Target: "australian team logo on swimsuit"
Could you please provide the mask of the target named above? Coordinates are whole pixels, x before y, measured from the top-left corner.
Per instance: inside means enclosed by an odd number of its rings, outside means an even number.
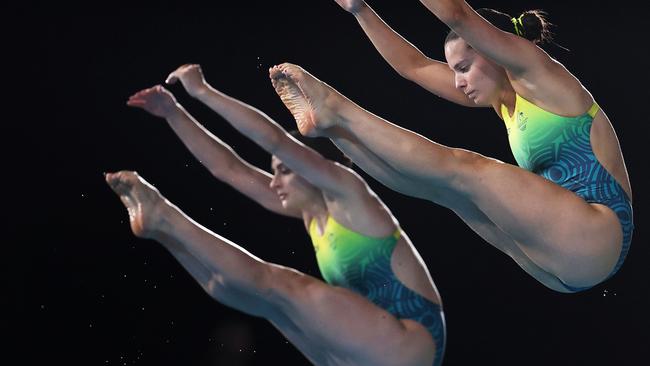
[[[517,125],[521,132],[525,131],[528,117],[525,116],[523,112],[519,112],[518,114],[517,112]]]

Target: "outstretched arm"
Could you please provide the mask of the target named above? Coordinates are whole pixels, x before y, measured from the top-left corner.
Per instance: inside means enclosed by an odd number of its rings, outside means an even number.
[[[179,80],[191,96],[195,97],[226,119],[233,127],[256,143],[268,152],[279,158],[284,164],[311,183],[327,192],[335,194],[345,194],[359,184],[345,184],[358,181],[347,169],[324,158],[318,153],[299,142],[290,135],[278,124],[265,114],[257,109],[225,94],[209,85],[206,81],[199,65],[183,65],[169,75],[167,83],[174,83]]]
[[[233,149],[207,130],[190,115],[175,99],[172,94],[160,85],[138,92],[129,98],[127,105],[141,108],[156,116],[165,118],[172,129],[190,151],[215,177],[231,186],[269,210],[281,214],[294,217],[301,217],[300,212],[292,212],[283,207],[275,192],[269,186],[272,176],[268,173],[247,163],[236,154]]]
[[[524,38],[497,28],[482,17],[463,0],[420,0],[426,7],[453,30],[473,48],[506,69],[511,83],[516,92],[539,106],[563,115],[576,115],[584,112],[593,102],[593,98],[576,78],[561,64],[553,59],[544,51],[534,43]]]
[[[335,0],[339,5],[354,16],[377,50],[393,69],[403,77],[414,82],[433,93],[447,100],[466,106],[476,107],[475,103],[455,87],[454,74],[446,63],[429,58],[385,23],[368,4],[361,0]]]
[[[420,0],[421,3],[477,51],[488,57],[505,68],[515,76],[523,76],[528,74],[532,71],[541,70],[543,65],[550,65],[551,58],[542,50],[531,42],[514,34],[500,30],[482,17],[463,0]]]

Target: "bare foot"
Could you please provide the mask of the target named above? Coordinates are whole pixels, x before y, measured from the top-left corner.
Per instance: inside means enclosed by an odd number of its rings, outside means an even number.
[[[162,197],[157,189],[142,178],[136,172],[126,171],[122,171],[115,173],[107,173],[105,177],[106,181],[115,193],[117,193],[128,212],[132,231],[136,236],[144,238],[152,238],[158,231],[163,222],[163,211],[166,200]]]
[[[299,66],[288,63],[284,63],[273,67],[269,70],[272,83],[278,95],[294,117],[301,134],[307,136],[324,136],[327,129],[334,126],[340,118],[335,109],[340,103],[345,98],[328,85],[317,79]]]

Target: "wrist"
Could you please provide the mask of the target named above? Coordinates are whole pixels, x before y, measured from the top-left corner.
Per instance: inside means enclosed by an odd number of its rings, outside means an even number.
[[[210,88],[208,84],[204,83],[201,83],[200,86],[196,87],[191,90],[188,90],[188,94],[194,98],[199,99],[208,93]]]
[[[165,115],[165,119],[170,123],[177,120],[185,114],[185,110],[180,103],[176,102],[166,110]]]
[[[369,8],[368,4],[364,1],[361,1],[359,5],[356,7],[352,9],[350,9],[350,12],[353,16],[358,17],[362,15],[363,15],[364,12],[369,9]]]

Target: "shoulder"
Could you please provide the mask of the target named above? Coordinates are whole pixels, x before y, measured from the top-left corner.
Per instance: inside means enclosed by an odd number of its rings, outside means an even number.
[[[570,116],[582,114],[593,104],[593,98],[577,77],[572,73],[560,62],[548,56],[548,60],[541,63],[535,68],[525,75],[513,75],[509,74],[509,78],[514,91],[523,98],[541,108],[559,115],[565,115]]]
[[[328,189],[324,189],[324,192],[334,195],[339,195],[355,197],[356,196],[369,195],[369,187],[366,181],[361,176],[351,168],[337,162],[327,161],[327,165],[336,181],[336,188],[332,190]]]

